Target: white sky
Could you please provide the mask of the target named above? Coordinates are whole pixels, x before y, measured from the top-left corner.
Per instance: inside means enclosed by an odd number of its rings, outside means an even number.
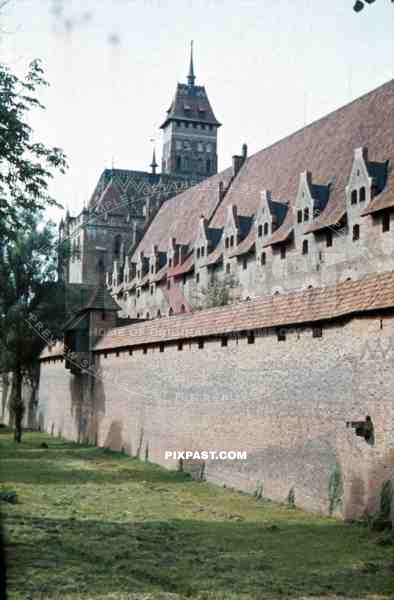
[[[378,0],[358,14],[352,12],[353,0],[101,0],[80,2],[64,0],[63,13],[57,17],[52,9],[62,0],[11,0],[3,11],[0,58],[20,74],[31,59],[41,58],[51,87],[41,95],[47,111],[34,115],[32,122],[38,140],[64,148],[71,166],[66,176],[57,176],[50,188],[58,200],[75,214],[90,197],[100,173],[114,161],[115,168],[148,170],[152,152],[151,138],[156,137],[157,158],[161,156],[161,134],[159,128],[174,93],[177,81],[186,81],[190,40],[194,39],[196,83],[205,85],[216,116],[224,124],[219,131],[219,170],[229,165],[232,154],[239,153],[243,142],[247,143],[251,154],[392,78],[394,71],[394,4],[389,0]],[[50,211],[57,219],[61,213]]]

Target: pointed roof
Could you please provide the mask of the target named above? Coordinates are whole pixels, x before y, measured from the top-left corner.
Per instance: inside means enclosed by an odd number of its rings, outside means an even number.
[[[178,83],[174,98],[167,112],[166,118],[160,128],[164,128],[171,120],[179,120],[202,123],[220,127],[221,123],[216,118],[210,103],[204,86],[198,86]]]
[[[191,41],[190,60],[189,71],[187,79],[188,79],[188,85],[193,86],[194,86],[195,80],[194,70],[193,57],[193,40]]]

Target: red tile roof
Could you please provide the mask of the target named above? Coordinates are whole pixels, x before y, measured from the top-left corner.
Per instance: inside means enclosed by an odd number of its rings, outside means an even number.
[[[176,244],[191,245],[197,236],[201,214],[210,219],[219,202],[219,192],[218,188],[219,182],[223,181],[224,185],[228,184],[232,175],[231,168],[219,173],[164,202],[148,228],[133,255],[132,261],[136,262],[141,251],[149,255],[153,245],[157,245],[159,251],[167,252],[170,238],[176,238]]]
[[[394,79],[384,85],[255,154],[246,160],[221,203],[218,205],[219,194],[217,187],[220,180],[227,186],[232,178],[232,170],[228,169],[165,202],[161,207],[138,246],[133,261],[141,250],[149,254],[153,243],[162,251],[167,251],[169,238],[175,238],[177,243],[189,245],[196,239],[201,213],[207,218],[211,228],[222,228],[225,222],[227,207],[232,204],[237,205],[239,213],[245,216],[254,216],[261,201],[261,190],[270,190],[273,199],[287,201],[294,200],[298,189],[300,173],[309,170],[316,185],[330,185],[330,194],[328,203],[320,217],[308,226],[306,231],[313,231],[340,221],[345,211],[345,189],[350,175],[355,149],[359,147],[367,147],[369,160],[383,162],[394,159]],[[389,169],[386,187],[371,203],[371,208],[378,211],[382,207],[394,206],[394,169]],[[270,244],[286,241],[291,232],[293,212],[291,207],[283,224],[272,235]]]
[[[394,273],[386,273],[356,281],[347,281],[331,288],[317,288],[281,295],[262,297],[250,302],[235,303],[226,307],[216,308],[191,314],[140,323],[112,330],[96,344],[95,350],[101,350],[182,339],[186,339],[268,327],[292,325],[321,321],[332,320],[339,317],[374,310],[394,307]]]
[[[194,269],[194,259],[193,252],[187,256],[183,262],[175,266],[168,268],[167,273],[167,278],[181,275],[189,272]]]
[[[285,200],[294,199],[297,193],[300,173],[304,171],[311,171],[314,183],[326,185],[331,182],[330,195],[327,207],[319,218],[309,229],[315,229],[334,224],[343,216],[345,209],[345,189],[350,175],[355,149],[362,146],[367,147],[369,160],[381,162],[394,159],[394,79],[384,85],[257,153],[246,160],[237,177],[209,225],[211,227],[222,227],[225,220],[227,206],[235,204],[243,215],[254,215],[260,203],[260,192],[264,189],[271,190],[272,198]],[[379,196],[387,196],[386,202],[394,203],[394,169],[391,169],[387,183],[387,190]],[[272,237],[278,238],[280,229]]]

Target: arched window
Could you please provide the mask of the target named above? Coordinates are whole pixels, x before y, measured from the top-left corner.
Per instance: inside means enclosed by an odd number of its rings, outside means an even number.
[[[365,187],[361,187],[359,193],[360,194],[359,198],[360,202],[364,202],[366,199],[366,191]]]
[[[117,235],[114,240],[114,258],[115,260],[119,259],[121,246],[121,236],[119,235]]]
[[[229,239],[227,236],[225,239],[225,247],[228,248],[229,248]]]
[[[357,190],[353,190],[351,194],[351,204],[353,205],[357,204],[357,199],[358,193],[357,195]]]
[[[231,235],[230,240],[230,246],[233,247],[234,245],[234,237],[235,236]]]
[[[302,254],[304,255],[308,254],[308,240],[303,240],[302,249]]]

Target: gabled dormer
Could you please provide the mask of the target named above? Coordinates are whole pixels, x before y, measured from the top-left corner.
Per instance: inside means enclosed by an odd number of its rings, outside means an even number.
[[[294,209],[295,213],[294,224],[295,229],[301,230],[314,218],[314,201],[312,193],[312,175],[309,171],[305,171],[300,174],[298,189],[295,201]]]
[[[224,252],[228,253],[233,250],[238,243],[239,232],[238,223],[237,207],[234,205],[228,205],[227,210],[226,217],[223,229],[222,240],[222,247]]]
[[[194,254],[195,262],[205,262],[205,260],[209,250],[209,241],[207,233],[208,226],[207,221],[203,216],[201,216],[199,222],[198,230],[196,239],[194,245]]]
[[[255,224],[256,234],[256,239],[258,243],[266,241],[270,236],[273,230],[274,222],[273,216],[271,212],[270,202],[271,198],[271,192],[268,190],[262,190],[261,195],[261,199],[259,207],[256,214]]]
[[[367,148],[363,147],[359,147],[354,150],[354,155],[353,162],[348,184],[346,187],[346,208],[351,221],[369,204],[371,197],[372,178],[370,175],[368,168],[368,155]]]
[[[143,278],[148,272],[149,264],[149,260],[145,256],[143,251],[141,251],[138,256],[136,266],[136,273],[137,285]]]
[[[173,267],[176,265],[177,257],[177,247],[175,238],[170,238],[169,241],[168,249],[167,254],[167,259],[168,267]]]

